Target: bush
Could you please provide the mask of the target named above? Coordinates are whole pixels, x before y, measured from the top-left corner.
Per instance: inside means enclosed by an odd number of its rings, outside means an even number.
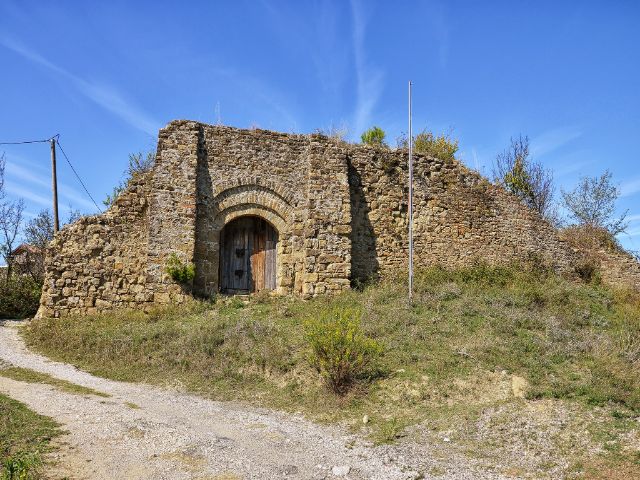
[[[33,315],[37,312],[39,305],[42,287],[41,285],[29,276],[16,275],[6,280],[0,280],[0,318],[25,318]]]
[[[416,152],[429,156],[443,160],[454,160],[458,147],[458,140],[452,138],[447,134],[443,134],[436,136],[431,132],[425,130],[414,138],[414,147]]]
[[[174,252],[169,257],[167,261],[166,270],[167,272],[173,280],[181,284],[186,284],[192,281],[195,276],[195,266],[191,263],[183,263]]]
[[[356,380],[371,376],[382,350],[382,345],[365,335],[361,326],[361,312],[358,308],[334,307],[323,310],[316,316],[305,322],[305,338],[312,351],[310,358],[312,366],[319,371],[332,391],[340,395],[346,393]]]
[[[362,143],[370,145],[386,145],[384,140],[386,135],[384,131],[380,127],[374,126],[367,130],[361,135],[361,139]]]

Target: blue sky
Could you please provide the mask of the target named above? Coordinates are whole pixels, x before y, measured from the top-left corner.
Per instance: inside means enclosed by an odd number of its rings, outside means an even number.
[[[558,186],[572,188],[580,175],[596,175],[609,168],[622,189],[619,210],[630,209],[630,233],[620,238],[625,246],[640,251],[640,93],[640,1],[379,1],[320,1],[138,2],[22,1],[3,0],[0,4],[0,142],[46,138],[59,132],[60,142],[99,204],[121,177],[129,153],[153,148],[158,129],[173,119],[184,118],[243,127],[254,126],[288,132],[310,132],[317,128],[346,127],[352,140],[356,140],[363,129],[375,124],[385,129],[391,142],[407,127],[407,80],[414,81],[414,128],[453,132],[460,141],[460,159],[470,166],[489,174],[494,156],[508,145],[510,137],[521,134],[530,136],[534,158],[554,170]],[[0,147],[7,157],[7,192],[26,199],[28,216],[50,204],[49,148],[46,144]],[[90,214],[96,210],[61,157],[59,163],[60,201],[63,214],[70,205]]]

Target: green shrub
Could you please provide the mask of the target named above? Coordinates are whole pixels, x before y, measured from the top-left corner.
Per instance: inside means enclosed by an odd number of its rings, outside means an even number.
[[[361,311],[357,308],[351,308],[338,306],[323,310],[316,316],[305,322],[305,338],[311,349],[310,362],[321,374],[332,391],[338,394],[345,394],[356,380],[370,376],[374,370],[378,358],[382,352],[382,347],[379,343],[365,335],[361,326]]]
[[[7,280],[0,280],[0,318],[25,318],[34,315],[38,310],[42,286],[37,282],[28,276],[17,275],[12,277]]]
[[[166,270],[167,272],[173,280],[181,284],[186,284],[192,281],[195,276],[195,266],[191,263],[183,263],[174,252],[169,257],[167,261]]]
[[[384,140],[386,135],[384,131],[380,127],[374,126],[367,130],[361,135],[361,139],[362,143],[370,145],[386,145]]]
[[[38,478],[42,464],[39,454],[35,453],[19,453],[4,460],[2,475],[1,473],[0,480],[28,480]]]
[[[458,140],[452,138],[447,134],[443,134],[436,136],[431,132],[425,130],[416,136],[414,141],[415,151],[423,154],[444,160],[453,160],[454,156],[458,149]]]

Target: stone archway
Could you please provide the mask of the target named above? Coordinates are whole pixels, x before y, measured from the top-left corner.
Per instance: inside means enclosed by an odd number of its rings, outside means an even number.
[[[276,289],[278,231],[269,222],[258,216],[245,215],[234,219],[227,223],[220,233],[219,285],[221,293],[249,293]]]
[[[232,285],[227,284],[223,287],[221,279],[221,254],[223,239],[223,229],[237,219],[248,217],[258,217],[272,227],[277,234],[277,243],[274,248],[277,258],[275,266],[275,283],[271,274],[267,284],[278,293],[288,293],[293,289],[297,272],[302,270],[300,256],[302,251],[299,244],[299,237],[294,236],[296,219],[294,213],[294,206],[289,203],[283,195],[262,185],[243,184],[231,186],[225,182],[225,188],[217,187],[215,196],[209,197],[203,196],[198,205],[196,225],[196,241],[194,251],[194,261],[196,268],[196,276],[194,280],[194,293],[204,297],[209,297],[223,291],[228,291]],[[249,289],[245,282],[242,290]],[[234,271],[242,268],[233,268]]]

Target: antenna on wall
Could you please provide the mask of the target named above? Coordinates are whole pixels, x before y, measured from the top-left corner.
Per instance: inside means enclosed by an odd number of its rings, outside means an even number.
[[[409,142],[409,164],[408,168],[409,172],[408,224],[409,255],[408,264],[409,268],[408,293],[409,301],[411,302],[413,298],[413,148],[412,125],[412,82],[409,80],[408,87],[408,121],[409,125],[408,128],[409,132],[408,136]]]
[[[217,125],[219,126],[222,125],[220,109],[220,101],[216,102],[215,110],[216,124]]]

